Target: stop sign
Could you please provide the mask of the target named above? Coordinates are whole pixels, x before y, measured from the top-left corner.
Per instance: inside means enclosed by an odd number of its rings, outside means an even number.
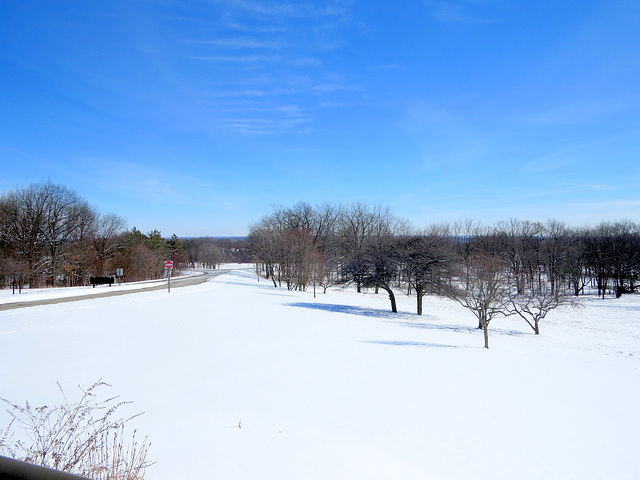
[[[168,269],[172,269],[173,267],[173,262],[169,260],[167,261],[165,261],[165,268]]]

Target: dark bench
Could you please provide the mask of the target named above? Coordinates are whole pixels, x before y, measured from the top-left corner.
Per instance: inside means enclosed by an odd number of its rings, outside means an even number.
[[[110,287],[114,282],[115,284],[114,277],[90,277],[90,282],[93,286],[94,289],[96,285],[101,285],[108,284]]]

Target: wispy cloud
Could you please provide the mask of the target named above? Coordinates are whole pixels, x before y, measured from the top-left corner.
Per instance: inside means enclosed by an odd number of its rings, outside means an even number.
[[[527,174],[540,173],[547,172],[563,168],[574,163],[574,152],[580,150],[579,146],[578,147],[566,148],[544,156],[540,157],[528,162],[521,166],[521,172]]]
[[[345,2],[337,1],[332,2],[328,5],[322,7],[318,7],[310,3],[288,3],[266,2],[259,2],[244,0],[227,0],[223,2],[232,7],[251,13],[269,16],[286,17],[327,16],[338,17],[343,17],[347,15],[348,9]]]
[[[490,23],[491,20],[476,13],[469,13],[470,1],[433,1],[428,3],[430,4],[432,9],[432,15],[437,21],[465,24],[479,24]]]
[[[232,98],[253,97],[257,98],[287,95],[295,93],[296,89],[246,89],[244,90],[226,90],[207,93],[206,97],[213,98]]]
[[[220,199],[219,187],[210,181],[198,176],[179,174],[170,168],[166,168],[127,161],[113,160],[109,158],[95,158],[77,157],[71,169],[68,164],[67,169],[62,171],[65,175],[79,179],[85,184],[101,191],[108,192],[121,200],[123,198],[146,204],[155,203],[159,206],[167,203],[180,206],[206,205],[211,208],[211,199]]]
[[[299,105],[287,104],[266,107],[251,106],[239,108],[226,109],[228,113],[235,113],[235,115],[226,116],[222,121],[229,129],[243,135],[256,135],[261,136],[276,135],[284,133],[291,133],[298,134],[310,131],[310,126],[315,116]]]
[[[255,135],[262,136],[266,136],[275,135],[283,133],[304,133],[309,131],[308,127],[303,128],[311,122],[311,118],[303,118],[289,117],[285,116],[284,118],[258,118],[254,117],[240,118],[230,118],[225,120],[229,128],[233,129],[237,133],[253,136]]]
[[[144,180],[138,183],[137,188],[141,189],[150,194],[159,195],[164,195],[176,193],[175,192],[172,184],[157,180],[158,179],[150,179],[148,180]]]
[[[616,190],[618,188],[610,185],[598,184],[583,184],[579,187],[591,190],[604,191]]]
[[[294,4],[266,2],[255,2],[244,0],[225,0],[224,3],[233,8],[256,14],[272,16],[300,16],[302,11],[300,7]]]
[[[624,113],[637,111],[640,100],[637,95],[631,98],[608,98],[604,101],[598,102],[590,101],[578,103],[566,103],[531,113],[523,118],[526,121],[537,124],[550,125],[582,124]]]
[[[261,25],[240,23],[233,21],[226,23],[226,28],[233,30],[238,30],[244,32],[249,32],[255,34],[272,34],[280,32],[283,32],[287,29],[281,25]]]
[[[332,58],[327,54],[341,44],[343,31],[339,28],[349,16],[351,0],[335,0],[321,3],[313,2],[234,0],[215,0],[215,4],[220,13],[220,20],[215,35],[186,42],[188,58],[196,69],[204,68],[213,75],[201,81],[201,94],[208,99],[207,111],[219,113],[216,122],[241,135],[264,135],[309,132],[317,111],[322,107],[320,103],[346,104],[344,96],[359,89],[341,75],[333,74],[324,60]],[[216,81],[216,77],[233,79],[222,83]]]
[[[374,71],[395,70],[406,70],[406,66],[397,64],[393,64],[389,63],[390,64],[383,64],[371,65],[367,67],[369,69]]]
[[[277,55],[247,55],[245,56],[192,56],[191,59],[196,60],[218,62],[241,63],[254,63],[258,62],[263,63],[283,63],[293,65],[319,65],[323,62],[317,59],[308,57],[289,57]]]
[[[357,91],[361,89],[357,86],[341,84],[333,83],[323,83],[314,86],[313,89],[316,91],[323,92],[328,93],[326,92],[347,91]]]
[[[229,48],[238,49],[250,48],[265,49],[274,49],[283,47],[278,42],[246,38],[227,38],[225,39],[201,40],[193,41],[193,43],[198,44]]]
[[[67,175],[83,176],[87,184],[98,185],[101,189],[110,190],[128,196],[158,198],[170,196],[175,198],[176,192],[175,186],[176,176],[170,172],[154,166],[114,160],[106,158],[87,158],[83,157],[77,159],[77,164],[81,167],[74,171],[68,171]]]

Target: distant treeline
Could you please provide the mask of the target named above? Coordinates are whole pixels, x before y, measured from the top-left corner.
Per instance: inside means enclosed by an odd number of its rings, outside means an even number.
[[[383,287],[383,283],[396,284],[415,282],[416,275],[432,275],[432,287],[447,283],[437,277],[453,273],[452,265],[466,265],[480,254],[495,256],[509,271],[511,279],[519,292],[536,284],[547,283],[553,291],[567,290],[578,296],[593,288],[600,295],[611,294],[615,295],[635,291],[640,273],[640,226],[630,221],[604,222],[596,226],[575,228],[554,220],[542,223],[512,219],[485,226],[473,221],[435,224],[423,229],[416,229],[407,221],[395,216],[388,207],[370,207],[364,204],[311,206],[304,202],[289,208],[279,208],[252,226],[250,232],[250,246],[267,275],[279,285],[283,284],[292,289],[305,289],[309,286],[351,281],[359,288],[365,285]],[[388,278],[380,280],[382,273]]]
[[[206,269],[218,267],[222,263],[244,263],[253,261],[253,257],[251,252],[248,248],[248,244],[247,237],[198,237],[183,239],[182,244],[188,255],[188,262],[193,267]]]
[[[0,285],[7,287],[16,286],[25,287],[88,285],[90,276],[115,276],[117,267],[123,270],[125,282],[160,278],[164,273],[164,261],[172,259],[177,266],[187,263],[187,255],[179,240],[175,235],[168,239],[163,238],[157,229],[145,235],[135,228],[126,232],[124,219],[115,214],[102,215],[75,192],[65,187],[47,182],[14,189],[0,197]]]

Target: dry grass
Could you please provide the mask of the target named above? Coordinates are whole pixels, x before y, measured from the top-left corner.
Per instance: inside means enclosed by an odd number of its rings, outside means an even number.
[[[125,427],[128,422],[141,414],[125,417],[119,415],[121,407],[131,403],[118,400],[118,396],[99,401],[97,391],[111,386],[100,380],[86,389],[79,387],[82,394],[80,400],[74,403],[69,401],[62,387],[58,384],[64,403],[53,407],[43,406],[34,408],[27,401],[23,407],[1,397],[0,399],[10,407],[7,411],[11,417],[9,424],[0,431],[0,453],[19,460],[99,480],[143,480],[146,468],[152,464],[146,458],[150,444],[146,436],[140,443],[136,438],[136,430],[131,436],[131,441],[127,442]]]

